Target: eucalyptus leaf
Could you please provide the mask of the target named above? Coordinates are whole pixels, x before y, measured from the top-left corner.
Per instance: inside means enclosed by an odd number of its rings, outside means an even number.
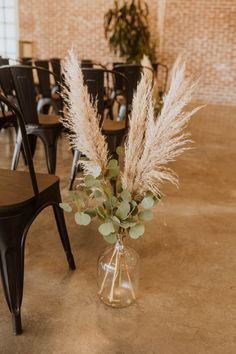
[[[109,243],[111,244],[115,244],[117,240],[117,235],[116,233],[112,233],[106,236],[103,235],[104,240]]]
[[[101,198],[102,196],[102,192],[99,190],[97,189],[92,192],[94,193],[92,193],[95,198]]]
[[[109,170],[111,168],[116,168],[118,165],[118,161],[115,159],[111,159],[110,161],[109,159],[108,166]]]
[[[132,227],[136,225],[136,222],[123,221],[120,225],[122,228],[126,229]]]
[[[124,154],[124,147],[120,146],[119,145],[116,149],[116,152],[118,156],[120,156]]]
[[[145,211],[141,211],[138,215],[138,218],[142,221],[149,221],[153,218],[153,214],[151,210],[143,210]]]
[[[83,198],[76,194],[74,194],[73,199],[74,204],[75,204],[78,211],[81,211],[79,210],[85,206],[85,204]]]
[[[141,206],[145,209],[149,209],[153,207],[154,203],[154,201],[152,197],[148,196],[149,197],[144,197],[141,203]]]
[[[104,193],[108,198],[112,196],[112,190],[109,186],[105,185],[103,185],[102,188],[104,192]]]
[[[126,201],[122,201],[119,206],[116,212],[116,216],[121,220],[122,220],[126,219],[130,211],[130,204]]]
[[[84,212],[84,213],[89,215],[91,217],[96,217],[97,214],[95,210],[93,209],[86,209]]]
[[[79,160],[82,161],[90,161],[88,160],[90,159],[85,156],[81,156]]]
[[[113,209],[111,204],[109,200],[110,199],[106,200],[103,204],[104,208],[104,210],[105,208],[109,215],[110,214],[111,214]]]
[[[67,203],[59,203],[59,205],[64,211],[69,213],[70,212],[72,211],[72,207]]]
[[[94,166],[92,170],[92,176],[95,177],[95,178],[100,176],[101,172],[101,168],[98,164],[97,166]]]
[[[123,190],[121,194],[120,195],[122,199],[123,200],[129,202],[131,201],[131,196],[130,192],[126,191],[128,190]]]
[[[89,188],[94,186],[95,180],[94,176],[90,175],[86,175],[84,179],[84,182],[86,186],[87,187]]]
[[[106,213],[104,209],[105,208],[103,208],[100,206],[99,206],[95,209],[98,216],[99,217],[102,219],[106,219]]]
[[[117,182],[116,187],[117,193],[121,193],[123,189],[122,190],[122,186],[121,182]]]
[[[110,234],[115,232],[115,230],[114,226],[112,222],[106,222],[108,223],[104,223],[100,225],[98,229],[100,233],[104,236],[108,236]]]
[[[131,203],[132,207],[136,207],[137,206],[137,202],[135,200],[131,200]]]
[[[75,215],[75,221],[77,224],[86,226],[86,225],[90,224],[91,220],[90,214],[89,216],[87,213],[80,212],[76,212]]]
[[[119,225],[120,223],[120,221],[118,217],[114,216],[113,215],[111,219],[115,222],[115,223]]]
[[[117,166],[115,167],[109,168],[108,172],[108,176],[110,179],[118,177],[120,173],[120,170],[119,166]]]
[[[129,229],[129,236],[134,239],[136,239],[143,235],[145,230],[145,228],[143,224],[138,224],[134,226]]]
[[[94,185],[93,186],[100,189],[102,188],[100,180],[96,179],[94,181]]]

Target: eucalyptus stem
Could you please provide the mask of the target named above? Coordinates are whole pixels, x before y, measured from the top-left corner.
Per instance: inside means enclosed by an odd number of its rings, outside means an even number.
[[[113,259],[115,255],[117,250],[115,249],[117,248],[115,248],[111,258],[108,265],[103,281],[100,289],[98,293],[101,294],[104,288],[107,277],[108,276],[109,268],[111,265]]]

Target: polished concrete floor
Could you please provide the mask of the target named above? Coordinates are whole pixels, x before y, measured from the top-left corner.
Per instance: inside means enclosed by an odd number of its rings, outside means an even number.
[[[96,224],[85,228],[76,226],[71,215],[66,214],[69,233],[77,267],[76,272],[69,272],[59,239],[51,210],[45,210],[37,219],[30,229],[26,246],[24,296],[22,310],[24,333],[18,337],[13,337],[11,333],[11,318],[0,286],[0,354],[11,354],[56,353],[75,354],[232,354],[236,353],[236,135],[236,108],[209,105],[196,115],[190,126],[195,143],[192,150],[185,154],[174,166],[180,177],[180,190],[167,185],[162,188],[167,195],[156,208],[154,220],[147,224],[145,235],[137,241],[128,241],[139,253],[141,260],[140,292],[137,303],[128,308],[118,310],[107,307],[100,302],[97,296],[96,273],[96,262],[105,245],[98,233]],[[66,186],[71,160],[71,154],[68,150],[67,142],[63,138],[58,145],[58,164],[57,173],[61,178],[61,186],[65,201],[68,194]],[[8,168],[14,135],[10,136],[5,132],[0,132],[0,166]],[[35,161],[38,171],[46,171],[41,147],[38,146]]]

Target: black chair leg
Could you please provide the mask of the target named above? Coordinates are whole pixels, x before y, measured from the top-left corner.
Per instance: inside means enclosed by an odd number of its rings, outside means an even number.
[[[37,141],[37,136],[33,135],[28,135],[28,140],[29,140],[31,155],[33,159],[35,153]]]
[[[25,225],[24,221],[24,216],[21,215],[15,218],[14,224],[15,228],[12,227],[13,219],[1,221],[0,240],[0,247],[1,251],[0,256],[0,266],[2,282],[5,295],[8,306],[12,314],[13,335],[19,335],[22,333],[21,316],[21,307],[23,292],[24,264],[24,244],[23,239],[24,227],[21,225]],[[20,226],[20,220],[22,223]]]
[[[71,171],[68,184],[68,189],[71,190],[72,190],[74,181],[75,180],[78,168],[78,162],[80,158],[81,154],[79,150],[77,149],[75,149],[74,152],[73,160],[72,164]]]
[[[60,237],[64,250],[66,254],[67,260],[69,265],[69,269],[74,270],[76,269],[75,264],[72,252],[71,251],[70,242],[68,236],[63,210],[58,206],[60,205],[53,205],[53,209]]]
[[[47,164],[48,172],[51,174],[55,174],[56,168],[57,147],[57,138],[54,138],[53,141],[47,140],[48,139],[43,140],[44,144],[45,151]]]
[[[16,138],[16,142],[15,144],[13,156],[12,161],[11,168],[12,170],[16,170],[18,165],[20,154],[22,143],[22,137],[21,132],[22,131],[18,130]]]

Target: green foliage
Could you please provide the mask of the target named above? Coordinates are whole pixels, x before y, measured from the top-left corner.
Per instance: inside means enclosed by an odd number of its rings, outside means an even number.
[[[148,196],[146,197],[144,197],[141,203],[141,206],[145,209],[149,209],[153,207],[154,203],[154,199],[152,197]]]
[[[113,234],[109,234],[108,236],[103,236],[104,240],[109,243],[112,244],[116,243],[117,239],[117,234],[115,233],[111,233]]]
[[[152,219],[153,215],[152,211],[150,210],[143,210],[145,211],[140,211],[142,212],[138,213],[138,216],[139,220],[144,221],[150,221]]]
[[[145,230],[145,228],[143,224],[138,224],[134,226],[129,229],[129,236],[134,239],[136,239],[143,235]]]
[[[110,47],[114,52],[124,58],[129,62],[141,63],[140,62],[145,53],[154,63],[155,59],[155,44],[151,41],[151,37],[148,25],[148,15],[149,13],[147,3],[144,1],[136,0],[126,1],[128,0],[123,0],[121,6],[118,0],[114,0],[114,7],[107,12],[104,17],[104,23],[105,35],[109,42]]]
[[[115,232],[115,230],[114,226],[112,222],[106,222],[108,223],[104,223],[100,225],[98,229],[100,233],[104,236],[107,236]]]
[[[151,208],[157,203],[161,196],[154,196],[149,190],[144,196],[132,196],[128,190],[123,190],[120,178],[120,165],[119,160],[111,159],[108,164],[107,170],[102,176],[100,167],[95,166],[91,174],[85,176],[82,181],[81,188],[85,193],[82,195],[74,192],[70,195],[75,208],[75,222],[80,225],[88,225],[93,218],[97,217],[101,222],[98,229],[100,233],[107,242],[112,244],[116,242],[118,233],[125,233],[135,240],[143,235],[145,229],[143,223],[152,219],[153,215]],[[73,207],[68,203],[61,203],[60,206],[65,212],[71,212]],[[121,147],[117,152],[120,159],[124,151]],[[90,200],[93,200],[93,206],[90,206]]]
[[[126,201],[121,201],[116,212],[116,216],[121,220],[125,220],[127,218],[130,211],[130,204]]]
[[[72,207],[67,203],[59,203],[59,206],[66,212],[71,212],[72,211]]]
[[[77,224],[86,226],[86,225],[90,224],[91,220],[90,214],[89,216],[87,213],[80,212],[76,212],[75,215],[75,221]]]

